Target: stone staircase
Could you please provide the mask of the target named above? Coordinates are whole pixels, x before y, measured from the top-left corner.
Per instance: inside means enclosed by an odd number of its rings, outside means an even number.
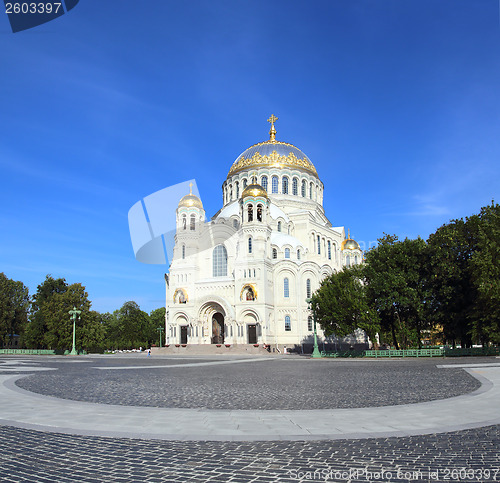
[[[251,344],[236,344],[226,345],[222,344],[219,346],[215,344],[188,344],[184,345],[176,344],[172,344],[166,347],[152,347],[151,349],[152,355],[170,355],[174,354],[195,355],[212,355],[216,354],[229,355],[239,355],[243,354],[252,355],[269,355],[269,353],[261,343],[256,347]]]

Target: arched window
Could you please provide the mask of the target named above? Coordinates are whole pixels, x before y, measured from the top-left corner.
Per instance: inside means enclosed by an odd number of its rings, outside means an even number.
[[[291,331],[291,320],[289,315],[285,316],[285,331]]]
[[[268,186],[268,177],[264,175],[261,179],[261,185],[267,192]]]
[[[243,180],[243,189],[247,187],[247,180],[245,177]]]
[[[306,281],[306,298],[311,298],[311,281],[312,280],[308,279]]]
[[[298,195],[298,180],[297,178],[293,178],[292,185],[292,194],[294,195]]]
[[[185,231],[187,228],[187,219],[186,215],[183,215],[182,218],[182,226]]]
[[[277,259],[277,250],[278,249],[274,248],[272,250],[272,257],[273,259]]]
[[[262,222],[263,207],[260,203],[258,206],[257,204],[257,221]]]
[[[312,316],[308,316],[308,331],[311,332],[313,331],[313,321]]]
[[[190,230],[194,231],[195,230],[195,226],[196,222],[195,215],[191,215],[190,218]]]
[[[239,182],[237,182],[235,183],[236,195],[237,200],[239,197]]]
[[[277,227],[277,231],[280,232],[282,231],[282,225],[281,221],[278,221]]]
[[[224,245],[219,245],[214,248],[213,253],[213,277],[218,277],[227,276],[227,251]]]
[[[251,184],[256,184],[257,182],[257,178],[256,176],[252,176],[251,179]]]
[[[184,244],[182,246],[182,259],[185,259],[186,248]]]
[[[284,278],[284,296],[285,298],[289,298],[289,280],[288,278]]]
[[[274,194],[278,193],[278,182],[279,184],[278,176],[273,176],[272,179],[272,193]]]
[[[312,199],[313,199],[313,183],[310,183],[309,192],[309,198]]]
[[[248,253],[252,254],[252,237],[249,237],[248,240]]]
[[[248,220],[249,222],[253,221],[253,206],[254,205],[250,204],[248,206]]]
[[[321,236],[317,235],[317,252],[319,256],[321,253],[321,242],[320,237]]]
[[[288,259],[290,258],[290,250],[289,248],[285,248],[285,258]]]
[[[354,264],[358,264],[358,257],[359,256],[355,255],[354,260]]]
[[[300,260],[301,258],[301,253],[299,248],[297,251],[297,260]]]
[[[327,245],[328,253],[328,258],[330,261],[332,257],[331,256],[331,243],[328,239]]]
[[[233,198],[233,187],[234,186],[230,185],[230,200],[234,199]]]
[[[288,191],[289,181],[287,176],[284,176],[282,179],[282,194],[288,194]]]
[[[306,197],[307,184],[305,180],[302,181],[301,189],[301,193],[302,197]]]
[[[346,257],[346,266],[348,266],[349,268],[350,264],[350,257],[348,254]]]
[[[233,226],[236,230],[238,227],[238,221],[237,219],[233,219]]]

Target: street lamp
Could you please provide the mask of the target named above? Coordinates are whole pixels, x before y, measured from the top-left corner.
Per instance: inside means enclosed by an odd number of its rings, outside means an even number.
[[[72,349],[70,353],[70,355],[77,355],[76,347],[75,343],[76,323],[76,319],[80,320],[81,319],[80,315],[81,311],[76,309],[75,305],[72,310],[68,311],[70,315],[73,320],[73,342]]]
[[[157,330],[159,333],[160,338],[159,339],[159,346],[161,349],[162,345],[162,333],[164,330],[164,328],[162,327],[158,327]]]
[[[314,358],[321,358],[321,354],[319,350],[317,339],[316,320],[314,312],[310,304],[311,304],[312,300],[311,298],[307,298],[306,301],[309,306],[309,310],[313,311],[312,312],[313,319],[314,335],[314,342],[313,351],[311,357]]]

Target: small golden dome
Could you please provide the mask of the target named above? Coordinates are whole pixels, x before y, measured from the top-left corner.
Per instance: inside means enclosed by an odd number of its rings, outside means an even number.
[[[268,195],[266,191],[261,185],[257,184],[249,184],[243,191],[241,196],[242,198],[251,197],[263,197],[267,199],[268,199]]]
[[[344,240],[341,244],[341,250],[346,250],[344,249],[351,250],[360,250],[359,244],[354,240],[350,238],[350,231],[348,231],[348,238]]]
[[[190,193],[182,198],[181,199],[178,205],[179,209],[181,207],[195,207],[203,210],[203,206],[201,201],[196,195],[192,194],[192,183],[190,183]]]

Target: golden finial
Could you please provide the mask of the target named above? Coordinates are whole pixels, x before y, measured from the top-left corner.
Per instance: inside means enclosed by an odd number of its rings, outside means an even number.
[[[257,173],[258,172],[254,171],[250,174],[251,178],[251,182],[252,184],[257,182]]]
[[[350,230],[348,227],[348,239],[350,239]]]
[[[192,189],[193,183],[191,182],[189,183],[190,193],[188,194],[192,195]]]
[[[279,119],[273,115],[275,114],[272,114],[270,118],[267,121],[271,123],[271,128],[269,133],[270,135],[270,141],[276,141],[275,137],[276,133],[276,130],[273,123]]]

